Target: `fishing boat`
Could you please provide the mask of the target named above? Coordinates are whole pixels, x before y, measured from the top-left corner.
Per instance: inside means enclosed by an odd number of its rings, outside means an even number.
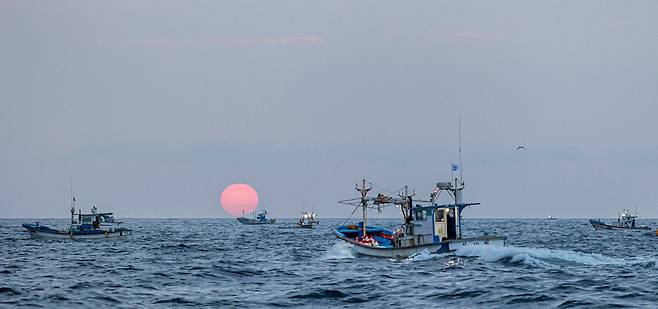
[[[368,193],[372,188],[372,184],[363,180],[361,186],[357,185],[356,189],[362,197],[354,199],[339,201],[339,203],[350,205],[362,208],[362,221],[352,224],[335,227],[334,233],[337,238],[351,244],[354,252],[361,255],[377,257],[400,258],[408,257],[422,252],[426,250],[431,253],[443,253],[453,251],[463,247],[478,246],[506,246],[506,237],[486,234],[473,237],[462,237],[462,212],[467,207],[481,203],[464,203],[462,193],[464,183],[455,178],[454,182],[438,182],[432,192],[429,200],[413,200],[415,193],[410,195],[406,186],[400,191],[397,197],[387,195],[380,193],[374,197],[368,197]],[[395,205],[400,209],[404,222],[401,226],[393,229],[367,225],[367,213],[369,209],[379,209],[388,205]],[[442,192],[447,192],[453,202],[445,204],[438,204],[437,200]]]
[[[262,211],[250,218],[245,217],[243,211],[243,216],[236,219],[242,224],[247,225],[257,225],[270,224],[274,224],[276,223],[276,219],[271,219],[267,217],[268,212],[266,210],[262,210]]]
[[[297,227],[300,228],[314,228],[320,222],[317,220],[317,216],[316,214],[312,212],[304,211],[302,215],[297,223]]]
[[[553,215],[548,215],[547,219],[545,220],[552,220],[550,221],[554,220],[557,220],[557,218],[552,216]]]
[[[638,218],[637,211],[635,215],[631,214],[629,210],[623,209],[618,215],[618,219],[616,223],[610,224],[605,223],[597,219],[590,219],[589,221],[592,225],[594,229],[598,230],[605,229],[614,229],[637,230],[647,230],[651,228],[646,225],[636,225],[636,219]]]
[[[32,238],[67,239],[92,239],[113,238],[127,236],[132,234],[132,230],[127,228],[121,227],[122,222],[118,221],[111,212],[98,212],[94,205],[91,209],[91,213],[83,214],[78,208],[78,215],[75,214],[75,207],[72,203],[71,214],[71,224],[66,228],[58,230],[42,225],[38,222],[31,224],[24,224],[22,225],[29,233]]]

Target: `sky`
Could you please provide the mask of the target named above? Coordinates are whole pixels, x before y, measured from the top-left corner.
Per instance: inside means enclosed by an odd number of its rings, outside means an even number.
[[[363,178],[377,185],[375,192],[394,192],[407,184],[421,198],[427,198],[436,182],[450,180],[450,164],[458,162],[459,117],[462,123],[462,167],[465,200],[483,203],[466,210],[464,217],[541,218],[548,216],[579,218],[615,217],[620,208],[636,209],[642,217],[658,217],[658,21],[658,2],[652,0],[620,1],[47,1],[4,0],[0,2],[0,218],[67,217],[70,204],[71,176],[78,205],[87,211],[92,204],[123,217],[230,217],[219,205],[221,190],[233,183],[248,183],[258,191],[260,203],[274,217],[297,217],[304,209],[313,209],[322,217],[347,217],[353,209],[335,202],[358,196],[353,186]],[[396,210],[391,207],[376,216],[396,217]]]

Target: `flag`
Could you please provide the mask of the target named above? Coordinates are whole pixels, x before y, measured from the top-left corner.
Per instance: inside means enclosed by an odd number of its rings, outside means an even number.
[[[73,200],[75,203],[76,200],[74,196],[73,195]]]
[[[454,162],[451,167],[453,172],[458,170],[459,169],[459,165],[458,164],[454,164]]]

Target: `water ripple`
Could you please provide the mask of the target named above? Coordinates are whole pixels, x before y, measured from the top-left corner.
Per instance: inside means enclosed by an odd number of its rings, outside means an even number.
[[[336,240],[330,227],[345,221],[327,219],[315,230],[301,230],[293,228],[294,219],[272,226],[242,226],[230,219],[168,219],[156,220],[140,219],[124,220],[136,230],[130,238],[104,241],[32,240],[19,228],[23,220],[1,219],[0,232],[4,235],[0,242],[0,307],[193,307],[331,307],[335,306],[396,307],[558,307],[654,307],[658,300],[654,290],[657,284],[658,237],[649,233],[593,231],[586,220],[465,220],[464,225],[470,233],[495,232],[509,236],[509,248],[465,248],[450,254],[435,254],[424,252],[406,259],[381,259],[355,256],[350,245]],[[66,220],[46,219],[41,224],[63,226]],[[374,219],[375,223],[390,227],[399,221]],[[655,226],[655,222],[641,222]]]

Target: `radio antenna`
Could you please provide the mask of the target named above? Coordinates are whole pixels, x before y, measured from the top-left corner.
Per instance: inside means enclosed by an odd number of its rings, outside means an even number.
[[[462,149],[461,130],[461,116],[459,116],[459,165],[460,181],[462,184],[463,186],[463,176],[462,171],[463,173],[462,158]]]

